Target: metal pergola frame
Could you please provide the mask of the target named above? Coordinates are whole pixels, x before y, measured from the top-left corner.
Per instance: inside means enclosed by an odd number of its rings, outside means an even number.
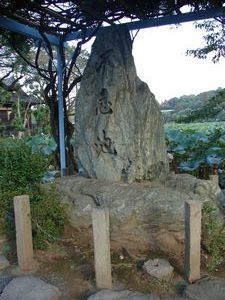
[[[193,12],[185,13],[174,15],[154,18],[146,20],[123,23],[123,25],[126,24],[129,30],[135,30],[154,27],[187,22],[207,19],[225,16],[225,7],[220,8],[215,8]],[[45,34],[45,36],[52,45],[56,46],[57,50],[57,65],[58,87],[58,103],[59,125],[60,157],[61,175],[63,176],[65,172],[66,167],[65,144],[64,117],[63,96],[63,92],[62,81],[63,73],[62,62],[59,47],[60,43],[60,39],[56,36],[49,34]],[[9,18],[0,16],[0,27],[23,35],[27,37],[32,38],[35,40],[43,40],[43,38],[40,34],[38,30],[29,26]],[[81,32],[77,32],[72,32],[67,35],[64,42],[81,39]],[[93,29],[87,29],[87,35],[93,35]],[[119,24],[115,26],[121,26]]]

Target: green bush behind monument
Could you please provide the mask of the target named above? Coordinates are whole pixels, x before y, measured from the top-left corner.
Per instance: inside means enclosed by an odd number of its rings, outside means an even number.
[[[26,194],[30,196],[34,247],[39,248],[45,248],[47,245],[46,241],[52,242],[62,234],[65,220],[64,211],[58,195],[53,185],[51,184],[48,189],[44,188],[41,183],[42,178],[48,167],[48,157],[38,150],[39,149],[32,150],[32,146],[23,140],[9,138],[0,140],[0,225],[1,231],[5,232],[10,235],[14,233],[13,197],[19,195]]]

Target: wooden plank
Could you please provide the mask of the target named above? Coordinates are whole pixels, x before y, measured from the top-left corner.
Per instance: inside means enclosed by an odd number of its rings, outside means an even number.
[[[18,259],[18,263],[20,270],[25,272],[29,271],[33,268],[34,264],[33,255],[33,250],[32,233],[31,222],[30,205],[29,196],[24,195],[14,197],[14,211],[15,215],[16,233],[17,255]]]
[[[201,203],[197,201],[186,201],[185,204],[185,250],[184,269],[186,278],[189,282],[193,282],[201,278],[200,271],[200,266],[201,244]]]
[[[95,266],[96,284],[97,288],[102,289],[112,289],[111,263],[110,248],[109,225],[109,208],[93,208],[92,216],[94,247]]]

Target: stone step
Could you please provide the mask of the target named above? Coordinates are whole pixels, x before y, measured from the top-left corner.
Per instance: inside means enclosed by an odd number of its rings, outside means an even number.
[[[186,290],[185,289],[184,299],[187,300],[224,300],[225,298],[225,280],[220,278],[205,278],[207,279],[200,280],[194,284],[188,286]]]
[[[10,281],[3,291],[2,295],[0,296],[0,300],[53,300],[57,300],[61,299],[61,294],[60,290],[56,287],[43,281],[40,278],[32,276],[25,276],[21,277],[17,277]]]

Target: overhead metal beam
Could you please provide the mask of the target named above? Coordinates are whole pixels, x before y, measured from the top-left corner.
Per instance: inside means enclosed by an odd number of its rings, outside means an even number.
[[[61,176],[64,176],[64,171],[66,168],[66,163],[65,144],[65,133],[64,114],[63,94],[63,88],[62,84],[63,80],[63,71],[61,54],[58,46],[57,49],[57,65],[58,85],[58,112],[59,124],[58,122],[59,128],[59,132],[60,160]]]
[[[225,8],[221,8],[217,9],[210,9],[203,11],[193,12],[180,14],[171,16],[167,16],[148,20],[130,22],[125,24],[128,26],[129,30],[135,30],[153,27],[169,25],[173,24],[177,24],[186,22],[204,20],[202,19],[207,19],[224,16],[225,14]]]
[[[219,8],[203,10],[202,11],[185,13],[174,15],[155,18],[154,18],[147,20],[135,21],[121,24],[117,24],[117,26],[123,25],[127,25],[128,29],[131,30],[135,30],[148,28],[167,25],[176,24],[193,21],[197,21],[205,19],[215,18],[218,17],[225,16],[225,7],[221,8]],[[70,32],[72,33],[68,34],[65,40],[68,41],[79,39],[82,37],[81,32]],[[87,29],[87,36],[91,36],[93,34],[94,30],[95,29]],[[101,29],[107,28],[109,26],[104,26],[106,27],[101,27]]]
[[[43,40],[42,36],[40,34],[37,29],[31,28],[33,27],[28,26],[16,21],[9,18],[0,16],[0,27],[11,31],[16,32],[27,37],[31,38],[35,40]],[[56,36],[48,34],[45,34],[51,44],[55,45],[59,45],[60,41],[59,40]]]
[[[223,16],[225,16],[225,7],[221,7],[223,8],[218,8],[203,10],[202,11],[185,13],[174,15],[162,17],[154,18],[147,20],[136,21],[124,23],[123,24],[126,24],[129,30],[135,30],[154,27],[175,24],[212,18]],[[9,18],[0,16],[0,27],[16,32],[28,37],[35,39],[42,40],[42,38],[38,30],[14,20]],[[79,32],[73,32],[69,33],[65,39],[65,41],[69,41],[74,40],[81,39],[83,33]],[[51,44],[55,45],[59,45],[60,41],[55,35],[45,34]],[[87,36],[91,36],[95,29],[87,29]],[[121,24],[117,24],[119,27]]]

